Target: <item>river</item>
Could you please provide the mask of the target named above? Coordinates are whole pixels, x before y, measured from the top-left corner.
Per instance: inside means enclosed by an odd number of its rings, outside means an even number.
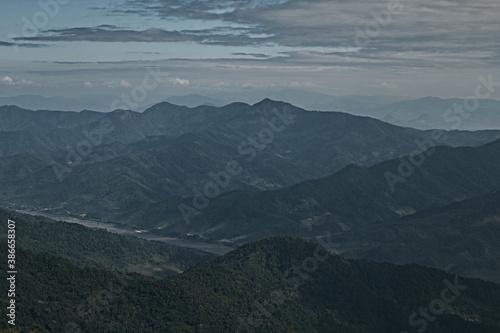
[[[180,239],[178,238],[161,236],[142,230],[134,230],[118,227],[115,225],[101,222],[82,220],[77,218],[56,216],[44,213],[22,210],[16,210],[17,213],[28,214],[34,216],[43,216],[57,221],[61,221],[69,223],[76,223],[89,228],[95,228],[104,229],[110,232],[117,234],[136,237],[152,241],[157,241],[177,246],[196,249],[219,255],[223,255],[235,249],[233,248],[217,244],[208,243],[197,241]]]

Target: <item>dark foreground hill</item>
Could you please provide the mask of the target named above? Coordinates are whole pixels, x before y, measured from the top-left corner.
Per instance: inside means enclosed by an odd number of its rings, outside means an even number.
[[[96,269],[82,269],[60,258],[18,249],[19,266],[16,281],[19,291],[16,295],[16,327],[9,330],[6,319],[0,322],[2,332],[214,332],[326,332],[375,333],[424,331],[429,332],[497,333],[500,328],[500,286],[493,283],[449,275],[441,271],[413,265],[402,266],[376,263],[363,260],[346,260],[330,254],[313,242],[298,239],[279,237],[248,244],[212,262],[199,264],[182,274],[157,280],[138,275],[124,275]],[[2,297],[1,308],[7,308],[6,298]],[[3,279],[2,286],[6,291],[7,280]]]

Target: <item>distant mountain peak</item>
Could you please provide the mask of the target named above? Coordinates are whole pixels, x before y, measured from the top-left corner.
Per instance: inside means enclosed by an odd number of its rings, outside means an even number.
[[[10,112],[14,111],[18,112],[23,111],[33,111],[31,110],[25,109],[17,106],[15,105],[2,105],[4,106],[0,106],[0,112]]]
[[[152,113],[157,112],[166,112],[176,110],[187,110],[192,108],[186,106],[182,106],[165,101],[159,103],[152,106],[144,111],[144,114]]]
[[[193,108],[195,107],[204,105],[221,107],[229,103],[227,101],[202,95],[198,94],[190,94],[182,96],[172,96],[166,99],[165,101],[181,106],[185,106]]]
[[[264,99],[257,103],[252,106],[256,106],[268,104],[283,103],[285,102],[280,101],[276,101],[269,98],[264,98]]]
[[[273,100],[269,98],[266,98],[261,101],[251,106],[254,108],[261,108],[278,107],[282,107],[287,106],[296,108],[298,108],[289,103],[282,101]]]

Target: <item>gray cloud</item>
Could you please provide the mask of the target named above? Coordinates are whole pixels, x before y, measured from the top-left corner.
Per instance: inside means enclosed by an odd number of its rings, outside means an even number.
[[[103,27],[87,28],[89,27],[72,28],[55,30],[45,30],[43,35],[32,37],[16,37],[15,40],[30,41],[51,41],[55,42],[66,41],[82,41],[105,42],[154,42],[199,41],[198,36],[183,34],[177,31],[167,31],[160,29],[150,29],[142,31],[126,30],[113,30]]]
[[[109,10],[113,13],[129,14],[149,16],[153,14],[165,18],[182,18],[212,20],[234,20],[234,16],[228,15],[240,10],[246,10],[264,8],[270,7],[274,5],[286,2],[288,0],[218,0],[210,1],[188,0],[128,0],[125,5]]]
[[[239,29],[239,35],[229,34],[220,34],[220,29],[202,30],[193,30],[171,31],[160,29],[149,29],[141,31],[131,30],[114,30],[107,27],[100,26],[98,27],[83,27],[43,31],[41,35],[30,37],[17,37],[13,40],[20,41],[39,41],[62,42],[84,41],[101,42],[197,42],[203,44],[226,45],[232,45],[239,46],[261,44],[270,38],[251,37],[251,32]]]
[[[238,52],[236,53],[232,53],[232,55],[245,56],[249,56],[257,58],[270,58],[270,56],[265,54],[259,53],[248,53]]]
[[[163,53],[159,52],[149,52],[141,51],[143,52],[135,51],[126,52],[129,54],[138,54],[155,55],[160,55]]]
[[[10,42],[0,41],[0,46],[9,47],[16,47],[34,48],[49,47],[49,45],[45,44],[40,44],[24,43]]]
[[[360,0],[356,1],[338,0],[245,0],[222,0],[208,1],[186,0],[128,0],[123,7],[111,9],[114,13],[141,15],[156,15],[162,18],[217,20],[247,25],[249,30],[245,32],[242,28],[226,28],[233,32],[221,35],[214,31],[190,31],[158,33],[156,41],[187,40],[202,43],[237,46],[273,44],[297,48],[359,48],[365,51],[350,54],[350,60],[372,64],[377,61],[382,64],[391,59],[398,63],[438,61],[443,64],[448,59],[451,66],[459,60],[497,63],[500,53],[500,43],[496,37],[500,34],[500,6],[497,0],[438,0],[402,1],[400,10],[387,16],[388,5],[399,0]],[[142,40],[143,31],[127,35],[132,40]],[[124,38],[116,38],[121,41],[125,39],[127,34],[118,32]],[[254,38],[261,33],[265,38]]]
[[[398,0],[360,0],[356,1],[338,0],[245,0],[220,0],[210,1],[188,0],[129,0],[118,8],[105,9],[108,15],[124,14],[149,16],[153,15],[167,19],[211,20],[221,25],[216,28],[166,31],[162,29],[135,30],[108,25],[42,31],[39,35],[29,38],[18,37],[16,41],[56,42],[70,41],[119,42],[192,42],[203,44],[233,46],[248,46],[277,45],[293,48],[297,50],[283,53],[284,57],[274,58],[258,52],[237,52],[232,55],[248,56],[271,62],[287,62],[293,65],[371,67],[453,68],[497,66],[500,60],[500,22],[498,18],[500,6],[497,0],[437,0],[401,1],[402,9],[387,16],[388,5]],[[333,51],[343,47],[347,52]]]

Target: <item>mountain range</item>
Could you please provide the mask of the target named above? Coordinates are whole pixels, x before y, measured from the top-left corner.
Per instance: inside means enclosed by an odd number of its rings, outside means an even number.
[[[334,174],[351,163],[365,167],[437,145],[477,146],[500,138],[500,131],[454,131],[446,132],[424,131],[394,126],[371,118],[354,116],[337,112],[309,112],[285,103],[266,99],[254,105],[236,103],[220,108],[205,106],[191,108],[162,103],[154,106],[142,113],[120,110],[107,114],[91,112],[56,114],[44,118],[44,122],[37,121],[44,114],[6,106],[0,110],[0,119],[10,119],[10,131],[0,131],[0,152],[4,157],[0,159],[0,200],[4,206],[15,207],[21,205],[63,213],[67,211],[75,215],[86,214],[90,217],[107,220],[114,219],[126,212],[175,198],[192,196],[213,182],[212,178],[226,171],[229,163],[236,170],[227,185],[212,190],[224,193],[234,190],[260,191],[283,188],[304,181]]]
[[[195,107],[204,105],[220,107],[237,102],[244,102],[252,105],[266,97],[276,100],[288,102],[298,107],[308,110],[345,112],[355,115],[372,117],[395,125],[420,129],[471,130],[500,129],[500,101],[489,99],[466,99],[450,98],[446,99],[434,97],[411,98],[403,96],[381,95],[352,95],[338,96],[295,89],[285,89],[279,91],[259,90],[242,93],[215,93],[206,95],[192,94],[164,98],[160,96],[151,96],[133,111],[143,111],[161,102],[166,102],[180,106]],[[94,110],[104,112],[113,111],[112,106],[117,96],[109,95],[85,95],[80,97],[68,98],[55,96],[50,98],[33,95],[23,95],[11,97],[0,97],[0,105],[16,105],[23,108],[37,110],[63,110],[67,111]]]
[[[89,111],[75,112],[33,111],[11,106],[0,107],[0,207],[0,220],[16,219],[18,275],[24,290],[17,297],[19,327],[8,330],[5,321],[0,324],[1,331],[130,332],[417,332],[498,332],[500,328],[500,241],[500,131],[421,130],[393,125],[377,119],[340,112],[307,111],[290,104],[266,99],[256,104],[234,103],[219,107],[208,105],[191,107],[162,102],[140,112],[119,109],[109,113]],[[109,222],[136,235],[145,231],[156,236],[235,246],[234,250],[220,257],[201,251],[118,235],[77,225],[14,213],[12,208],[89,221]],[[352,96],[341,101],[347,107],[377,110],[377,117],[403,122],[424,103],[438,105],[441,101],[391,101]],[[0,235],[7,235],[7,224],[0,225]],[[0,236],[0,245],[6,249],[5,236]],[[1,298],[1,307],[9,305]]]
[[[273,235],[285,233],[292,235],[309,236],[311,231],[320,236],[327,232],[340,232],[414,213],[421,210],[445,205],[488,193],[500,188],[500,140],[475,148],[469,147],[452,148],[448,147],[436,147],[421,153],[417,158],[412,160],[410,156],[386,161],[368,168],[352,165],[329,177],[307,181],[282,189],[262,192],[244,191],[234,191],[213,199],[207,207],[190,216],[190,222],[187,226],[176,206],[168,202],[143,208],[142,215],[132,215],[131,219],[146,220],[150,223],[164,223],[165,230],[173,230],[174,226],[213,240],[237,243],[260,239]],[[183,204],[193,206],[193,198],[183,200]],[[421,165],[415,166],[409,161],[418,161]]]
[[[443,99],[435,97],[429,97],[398,101],[389,103],[375,100],[366,101],[359,98],[347,96],[335,99],[326,103],[321,104],[317,103],[304,107],[310,110],[329,111],[336,110],[358,115],[372,117],[395,125],[426,130],[430,129],[461,130],[473,130],[496,129],[500,128],[500,101],[484,99],[469,100],[457,99]]]

